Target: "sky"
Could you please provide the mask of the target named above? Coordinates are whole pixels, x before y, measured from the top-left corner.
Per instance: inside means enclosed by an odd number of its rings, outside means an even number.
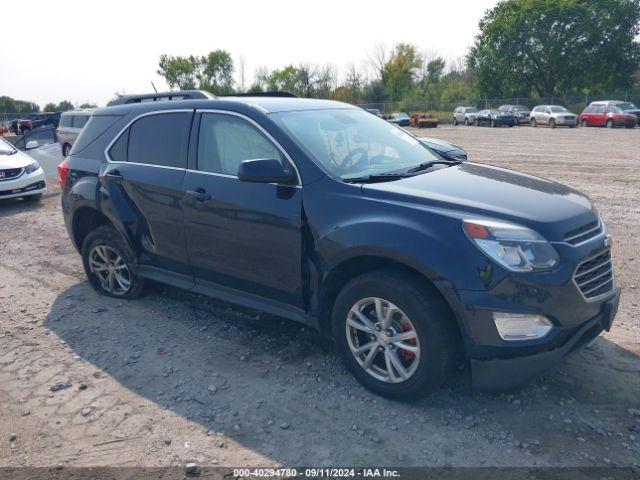
[[[273,69],[297,63],[333,64],[338,71],[344,71],[350,63],[364,69],[375,45],[385,45],[389,48],[400,42],[412,43],[428,55],[439,54],[450,62],[463,57],[472,43],[482,16],[497,0],[326,0],[316,1],[270,0],[201,1],[127,0],[94,1],[88,0],[31,0],[21,5],[19,15],[4,18],[0,48],[0,96],[6,95],[17,99],[34,101],[42,107],[47,103],[68,100],[77,105],[84,103],[106,104],[117,93],[152,93],[151,81],[159,91],[168,90],[167,83],[156,73],[160,54],[181,55],[202,55],[216,49],[224,49],[232,55],[237,70],[241,57],[245,60],[246,83],[250,84],[256,67]]]

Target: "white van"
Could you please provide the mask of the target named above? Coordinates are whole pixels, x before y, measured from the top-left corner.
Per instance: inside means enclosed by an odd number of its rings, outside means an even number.
[[[80,132],[91,116],[95,109],[85,109],[81,110],[62,112],[59,125],[57,129],[57,133],[63,157],[67,157],[74,143]]]

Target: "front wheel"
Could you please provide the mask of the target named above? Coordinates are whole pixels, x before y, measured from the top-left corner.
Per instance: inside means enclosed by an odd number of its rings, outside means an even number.
[[[608,119],[605,124],[606,128],[614,128],[614,123],[612,119]]]
[[[493,128],[497,127],[496,126],[496,122],[493,120],[491,120],[490,126]]]
[[[469,126],[469,119],[467,118],[465,118],[464,122],[465,126]]]
[[[440,386],[451,372],[456,358],[459,337],[455,320],[448,307],[434,288],[405,273],[392,270],[381,270],[362,275],[350,281],[339,294],[334,305],[332,317],[332,330],[337,348],[347,367],[364,387],[380,395],[396,399],[409,400],[421,397]]]
[[[131,299],[139,297],[144,291],[144,280],[136,276],[132,269],[133,261],[133,254],[128,246],[119,233],[110,225],[103,225],[89,233],[83,243],[82,252],[83,266],[88,279],[94,289],[101,294],[113,297]]]
[[[530,123],[531,127],[537,127],[537,122],[535,118],[531,118],[531,119]]]
[[[581,126],[584,127],[588,127],[589,125],[589,124],[587,119],[583,119],[581,123]]]

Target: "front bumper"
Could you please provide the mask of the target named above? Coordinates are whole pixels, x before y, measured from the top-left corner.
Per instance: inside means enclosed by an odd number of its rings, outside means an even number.
[[[6,199],[20,197],[42,193],[46,189],[46,185],[44,173],[41,168],[30,174],[23,173],[19,177],[0,181],[0,199]]]
[[[605,330],[609,331],[618,308],[620,296],[620,289],[616,288],[611,297],[600,304],[600,311],[596,316],[582,323],[563,336],[563,343],[555,348],[530,355],[518,356],[511,358],[470,359],[473,386],[478,389],[492,391],[502,391],[520,387],[550,368],[594,339]]]

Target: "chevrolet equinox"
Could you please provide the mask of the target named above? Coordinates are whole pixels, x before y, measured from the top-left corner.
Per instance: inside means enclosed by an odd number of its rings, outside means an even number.
[[[414,135],[359,108],[333,101],[294,98],[238,97],[147,102],[96,109],[59,170],[64,218],[68,233],[81,255],[89,283],[101,294],[126,299],[138,298],[149,279],[302,322],[332,337],[348,369],[366,387],[383,396],[410,400],[438,387],[463,359],[470,367],[472,383],[481,389],[500,390],[519,387],[610,328],[619,303],[619,289],[615,286],[610,238],[605,224],[586,195],[553,182],[495,166],[445,159],[420,142]]]

